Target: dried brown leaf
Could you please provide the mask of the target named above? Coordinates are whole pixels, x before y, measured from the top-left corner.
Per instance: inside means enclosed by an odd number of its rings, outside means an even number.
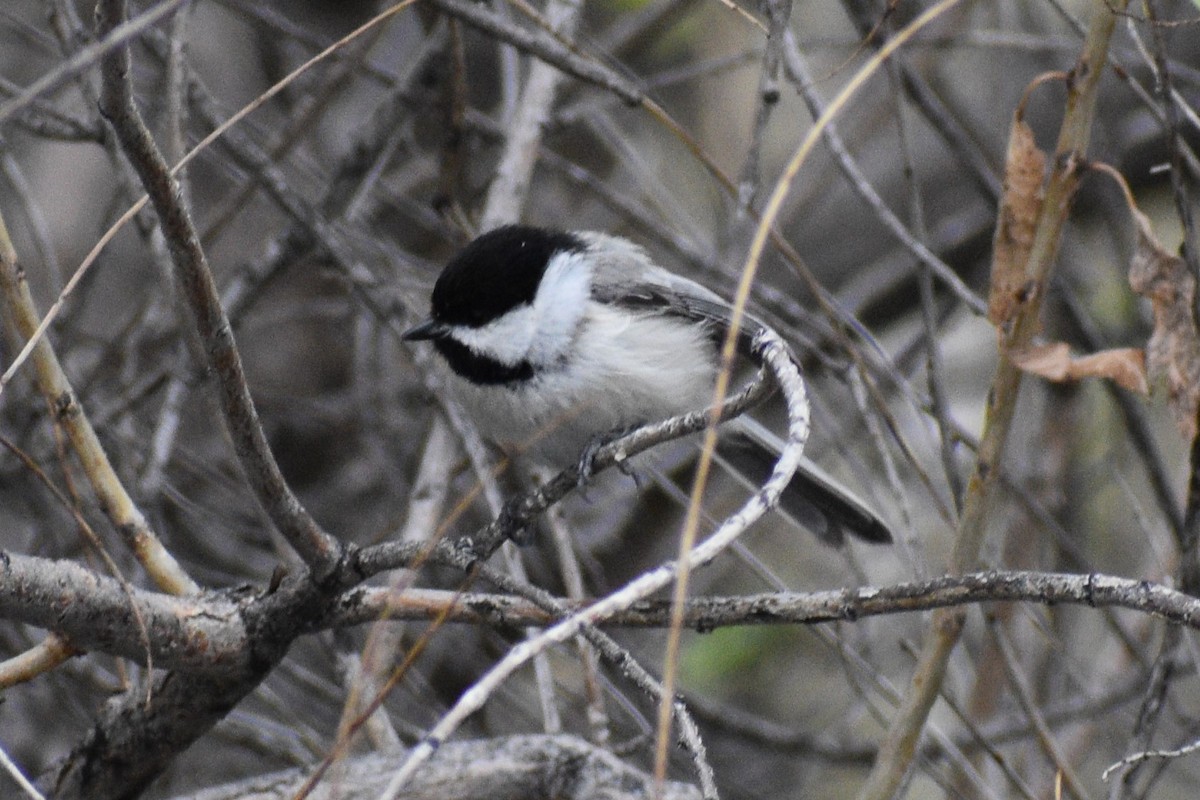
[[[1112,380],[1125,389],[1145,394],[1149,391],[1143,351],[1139,348],[1118,348],[1078,357],[1072,357],[1068,345],[1060,341],[1009,351],[1008,356],[1014,365],[1023,370],[1055,382],[1073,381],[1091,377]]]
[[[1149,218],[1130,202],[1130,211],[1137,228],[1137,240],[1129,271],[1129,282],[1134,291],[1150,300],[1154,318],[1154,330],[1146,346],[1147,370],[1152,381],[1164,380],[1167,385],[1169,406],[1179,428],[1190,439],[1195,436],[1197,411],[1200,401],[1200,340],[1193,311],[1196,292],[1196,281],[1182,258],[1167,251],[1155,236]]]
[[[989,300],[988,318],[1001,330],[1007,329],[1027,294],[1025,268],[1031,250],[1043,196],[1043,181],[1046,157],[1036,144],[1031,130],[1017,111],[1013,118],[1006,160],[1003,192],[993,244],[993,260]]]

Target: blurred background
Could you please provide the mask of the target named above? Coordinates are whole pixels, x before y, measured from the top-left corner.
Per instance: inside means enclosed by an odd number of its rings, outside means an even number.
[[[529,57],[422,1],[345,44],[203,151],[182,174],[184,190],[231,318],[269,439],[291,485],[326,530],[359,544],[388,540],[403,530],[438,406],[428,354],[400,345],[397,334],[427,311],[428,292],[444,261],[473,236],[530,68]],[[862,495],[897,532],[895,546],[832,548],[768,518],[692,582],[693,595],[802,590],[913,580],[943,573],[997,355],[992,325],[904,246],[877,205],[984,299],[1010,119],[1027,85],[1043,71],[1070,69],[1099,2],[963,2],[922,31],[853,97],[795,178],[777,225],[792,253],[768,246],[752,302],[801,354],[815,405],[809,456]],[[731,295],[764,202],[819,111],[925,3],[864,1],[779,3],[788,33],[772,62],[758,6],[695,0],[607,0],[578,6],[573,51],[643,88],[676,127],[594,84],[565,79],[549,114],[521,221],[618,233],[644,245],[659,263]],[[1053,797],[1055,770],[1019,690],[1022,680],[1054,742],[1092,796],[1193,797],[1200,770],[1195,758],[1154,764],[1125,782],[1101,783],[1100,770],[1130,751],[1183,745],[1197,735],[1196,660],[1158,622],[1134,613],[1003,605],[972,608],[907,793],[909,797]],[[190,337],[161,236],[146,211],[109,243],[67,302],[48,334],[113,462],[169,548],[206,587],[262,586],[291,556],[247,491]],[[856,791],[911,670],[926,620],[914,614],[808,627],[741,627],[685,636],[680,690],[694,704],[724,798],[841,798]],[[984,560],[1008,568],[1102,572],[1172,582],[1189,450],[1161,400],[1132,397],[1097,381],[1061,386],[1026,379]],[[133,38],[133,75],[139,106],[171,161],[295,68],[384,8],[375,2],[200,0]],[[143,193],[97,110],[98,71],[93,59],[0,121],[0,206],[40,307],[47,309],[107,228]],[[179,759],[150,795],[165,798],[235,777],[319,761],[331,744],[367,630],[349,630],[303,638],[254,695]],[[1155,2],[1156,28],[1140,6],[1118,21],[1088,156],[1121,169],[1170,250],[1181,240],[1153,62],[1162,53],[1184,109],[1200,100],[1200,47],[1194,3]],[[1087,177],[1071,217],[1045,310],[1044,331],[1081,352],[1145,343],[1151,316],[1125,279],[1134,236],[1127,209],[1111,180]],[[589,596],[602,595],[675,553],[695,452],[668,445],[640,485],[615,472],[560,505]],[[0,740],[29,775],[41,772],[85,733],[101,705],[141,667],[104,656],[84,656],[3,694]],[[400,740],[413,742],[522,632],[484,627],[395,625],[393,663],[423,635],[431,642],[385,706]],[[9,0],[0,9],[0,105],[65,65],[96,37],[89,3]],[[0,435],[31,456],[95,526],[132,582],[147,583],[90,496],[27,374],[19,373],[0,397]],[[66,511],[18,458],[0,451],[0,548],[98,564]],[[654,707],[616,672],[600,670],[611,747],[640,768],[652,759]],[[521,673],[461,734],[490,737],[544,728],[531,670]],[[564,729],[588,736],[582,668],[574,647],[549,659]],[[477,481],[459,454],[445,509],[448,536],[467,534],[492,517],[479,499],[455,510]],[[1040,145],[1052,150],[1066,91],[1052,81],[1031,92],[1027,113]],[[559,559],[544,528],[520,554],[533,582],[563,594]],[[612,631],[654,674],[661,670],[663,631]],[[719,481],[705,501],[710,527],[746,497],[735,484]],[[11,657],[42,639],[42,631],[0,623],[0,652]],[[515,27],[538,30],[526,5],[493,4]],[[462,576],[426,569],[418,583],[455,589]],[[1155,668],[1171,673],[1156,698],[1146,696]],[[1184,115],[1180,134],[1194,146],[1200,129]],[[692,780],[689,760],[678,757],[671,777]],[[777,427],[781,410],[769,404],[757,416]],[[15,358],[11,337],[0,346],[4,367]],[[1143,708],[1157,699],[1163,706],[1148,725]]]

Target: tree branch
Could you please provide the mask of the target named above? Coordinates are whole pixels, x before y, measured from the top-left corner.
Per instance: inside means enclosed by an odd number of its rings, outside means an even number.
[[[997,570],[943,576],[930,580],[812,592],[786,592],[691,598],[684,608],[683,625],[701,632],[732,626],[854,622],[870,617],[992,602],[1027,602],[1045,605],[1067,604],[1138,611],[1186,627],[1200,630],[1200,598],[1148,581],[1094,573],[1084,574]],[[79,650],[100,652],[137,661],[144,658],[143,639],[128,596],[117,581],[70,562],[0,552],[0,617],[57,632]],[[217,675],[236,673],[248,668],[257,644],[244,614],[271,597],[211,593],[183,598],[135,588],[130,594],[149,631],[155,664],[164,668]],[[358,587],[312,603],[296,635],[380,621],[428,621],[445,618],[445,622],[502,626],[548,626],[561,618],[538,604],[509,593],[463,593],[443,590]],[[604,626],[656,628],[667,626],[670,603],[664,600],[641,600],[605,615]],[[595,602],[561,601],[563,613],[584,611]],[[420,558],[419,548],[408,548],[408,565]]]
[[[119,47],[106,54],[102,62],[101,112],[111,124],[124,151],[139,176],[157,214],[209,368],[217,378],[222,414],[243,470],[262,508],[320,581],[332,572],[343,552],[342,544],[323,530],[305,510],[284,479],[263,432],[228,319],[225,314],[206,258],[177,184],[135,106],[130,83],[130,55],[128,46]],[[102,0],[97,7],[99,33],[106,35],[124,22],[127,0]]]

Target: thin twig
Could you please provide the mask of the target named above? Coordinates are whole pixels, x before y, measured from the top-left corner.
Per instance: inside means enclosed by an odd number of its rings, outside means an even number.
[[[1087,795],[1083,788],[1082,783],[1055,741],[1047,723],[1039,708],[1032,688],[1021,672],[1016,653],[1003,626],[994,621],[989,626],[1001,656],[1001,661],[1020,706],[1036,732],[1038,743],[1063,779],[1064,788],[1077,800],[1086,800]]]
[[[566,76],[560,69],[539,59],[531,65],[512,119],[506,126],[504,149],[489,188],[479,228],[484,231],[520,221],[541,146],[542,136],[559,88]],[[568,39],[572,37],[583,10],[582,4],[555,1],[548,4],[545,11],[545,24],[557,39]]]
[[[906,92],[930,124],[958,157],[966,170],[966,175],[986,197],[995,199],[1000,196],[1001,181],[973,137],[958,120],[957,115],[947,108],[936,92],[918,72],[902,60],[898,60],[898,69]],[[849,7],[849,15],[861,35],[874,47],[884,48],[891,42],[887,32],[877,25],[877,8],[865,0],[844,0],[844,4]]]
[[[18,785],[21,790],[33,800],[47,800],[25,776],[18,766],[9,756],[6,750],[0,745],[0,765],[14,782]]]
[[[1200,740],[1190,743],[1180,748],[1168,750],[1151,750],[1139,752],[1126,757],[1106,768],[1102,773],[1101,778],[1107,782],[1114,771],[1122,771],[1151,759],[1171,759],[1183,757],[1200,750]]]
[[[619,97],[630,105],[637,105],[643,101],[644,95],[640,87],[598,61],[583,57],[550,34],[516,25],[481,6],[462,0],[427,0],[430,4],[497,39],[532,55],[585,82],[594,84]]]
[[[596,648],[581,636],[576,642],[581,664],[589,739],[594,744],[606,746],[611,738],[609,719],[604,704]],[[560,508],[556,506],[547,511],[545,521],[550,534],[568,601],[581,602],[585,597],[585,587],[572,533]]]
[[[924,244],[887,205],[851,156],[835,127],[827,125],[822,128],[821,136],[853,190],[868,204],[876,216],[902,246],[938,277],[958,300],[978,315],[986,315],[986,302],[965,284],[955,271]],[[819,118],[825,116],[825,107],[813,87],[813,82],[793,33],[789,30],[784,37],[785,62],[789,75],[813,116]]]
[[[45,96],[73,77],[91,68],[103,57],[120,48],[127,47],[130,41],[171,15],[191,0],[165,0],[136,17],[122,22],[105,31],[101,40],[81,49],[60,67],[45,74],[9,100],[0,105],[0,123],[26,106]]]

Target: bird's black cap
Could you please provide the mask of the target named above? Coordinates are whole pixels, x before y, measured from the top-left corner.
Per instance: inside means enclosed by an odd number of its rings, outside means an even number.
[[[494,229],[473,240],[449,262],[435,284],[431,298],[431,315],[435,323],[481,327],[515,308],[533,301],[549,260],[558,252],[582,251],[587,246],[580,238],[570,233],[524,225],[513,225]]]

